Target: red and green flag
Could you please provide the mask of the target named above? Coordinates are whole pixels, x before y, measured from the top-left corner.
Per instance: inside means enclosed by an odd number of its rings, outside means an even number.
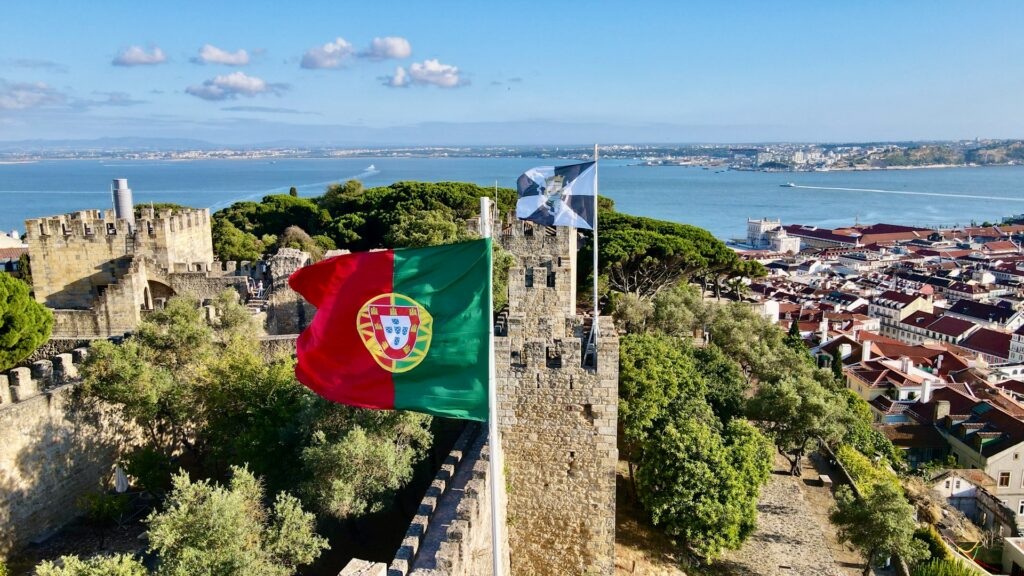
[[[415,410],[441,416],[485,421],[488,415],[488,340],[491,327],[490,295],[491,243],[490,238],[449,245],[358,253],[339,256],[299,269],[289,278],[289,285],[318,309],[312,324],[298,337],[296,377],[305,385],[328,400],[366,408]]]

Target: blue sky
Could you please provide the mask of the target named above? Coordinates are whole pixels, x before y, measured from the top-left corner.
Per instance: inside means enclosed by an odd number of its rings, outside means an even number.
[[[86,138],[127,136],[197,138],[233,145],[290,141],[345,144],[663,142],[803,140],[828,141],[1024,137],[1024,4],[1017,2],[635,2],[175,2],[38,2],[5,2],[0,33],[0,140]]]

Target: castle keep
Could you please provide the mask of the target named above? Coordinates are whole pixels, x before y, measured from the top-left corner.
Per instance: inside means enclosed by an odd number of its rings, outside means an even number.
[[[147,311],[152,310],[172,295],[188,293],[200,299],[211,298],[229,286],[246,293],[247,277],[253,272],[247,263],[214,263],[209,209],[154,210],[148,207],[135,208],[131,202],[131,193],[124,179],[116,179],[114,183],[114,210],[90,210],[44,218],[26,220],[26,239],[32,264],[34,294],[37,300],[53,310],[55,321],[53,336],[60,338],[91,338],[118,335],[134,329]]]

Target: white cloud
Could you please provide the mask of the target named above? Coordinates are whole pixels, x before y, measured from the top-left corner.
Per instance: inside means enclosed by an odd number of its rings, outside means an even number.
[[[158,47],[153,47],[150,53],[138,46],[131,46],[120,53],[113,59],[112,64],[116,66],[125,66],[154,65],[166,62],[166,56],[162,50]]]
[[[412,63],[408,68],[398,67],[394,75],[382,78],[384,85],[391,87],[404,87],[410,84],[423,85],[432,85],[444,88],[453,88],[465,85],[469,82],[461,77],[459,69],[455,66],[441,63],[436,59],[429,59],[421,63]]]
[[[409,85],[409,78],[404,68],[399,65],[396,69],[394,74],[390,76],[386,76],[379,78],[385,86],[396,88],[401,87],[405,87]]]
[[[377,37],[372,40],[369,48],[365,51],[360,53],[358,56],[375,60],[408,58],[412,53],[411,46],[408,40],[402,37]]]
[[[46,106],[63,104],[66,100],[66,96],[62,93],[43,82],[25,83],[10,83],[0,78],[0,110],[21,110]]]
[[[339,36],[335,41],[327,43],[322,46],[312,48],[306,51],[301,61],[301,67],[307,69],[328,69],[339,68],[354,52],[353,46],[348,42]]]
[[[191,86],[186,89],[187,93],[206,100],[220,100],[233,99],[240,95],[248,97],[269,93],[279,94],[288,87],[283,84],[271,84],[257,77],[247,75],[240,71],[225,75],[219,75],[212,79],[204,81],[202,85]]]
[[[250,61],[250,57],[246,50],[240,49],[234,52],[230,52],[214,46],[210,44],[205,44],[199,51],[199,56],[192,58],[192,62],[201,64],[205,63],[235,66],[242,66],[247,65]]]

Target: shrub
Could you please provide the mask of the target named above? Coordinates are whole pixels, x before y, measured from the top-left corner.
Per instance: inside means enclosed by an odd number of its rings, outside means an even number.
[[[932,560],[915,566],[911,572],[911,576],[981,576],[982,572],[958,560],[932,559]]]
[[[931,559],[946,560],[952,560],[953,558],[946,547],[943,543],[941,538],[934,526],[928,525],[927,527],[921,528],[915,531],[914,538],[923,541],[928,547]]]

